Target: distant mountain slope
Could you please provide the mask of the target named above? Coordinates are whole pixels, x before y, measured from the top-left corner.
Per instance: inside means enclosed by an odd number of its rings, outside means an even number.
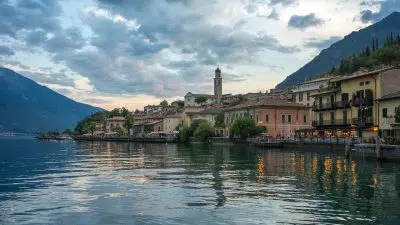
[[[390,15],[379,22],[368,27],[352,33],[348,35],[341,40],[335,43],[328,48],[321,51],[321,53],[303,67],[294,73],[290,75],[281,83],[276,87],[281,88],[302,82],[307,78],[315,78],[320,74],[329,70],[334,66],[338,66],[341,60],[354,54],[358,54],[359,53],[368,46],[372,47],[372,39],[377,37],[381,46],[388,35],[389,37],[392,31],[395,36],[400,32],[400,12],[395,12]]]
[[[77,122],[81,120],[86,116],[98,111],[102,109],[74,101],[62,95],[57,93],[46,87],[42,86],[27,78],[11,70],[4,68],[0,68],[0,131],[31,132],[43,132],[53,130],[57,130],[62,131],[67,128],[73,129]]]

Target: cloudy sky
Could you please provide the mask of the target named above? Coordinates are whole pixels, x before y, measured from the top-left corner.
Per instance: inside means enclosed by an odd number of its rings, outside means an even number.
[[[109,109],[124,106],[130,109],[136,109],[148,103],[158,103],[163,99],[171,100],[182,99],[185,93],[189,91],[197,93],[212,93],[214,71],[218,64],[221,69],[224,81],[224,93],[238,93],[271,89],[287,76],[301,67],[319,53],[319,51],[351,32],[367,26],[400,9],[400,1],[396,0],[181,0],[0,0],[0,65],[14,70],[73,99]]]

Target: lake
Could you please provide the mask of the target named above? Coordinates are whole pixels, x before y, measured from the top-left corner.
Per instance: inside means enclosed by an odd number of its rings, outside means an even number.
[[[0,224],[186,224],[400,224],[400,163],[381,163],[359,159],[345,159],[342,149],[321,148],[270,150],[239,146],[230,147],[226,146],[124,143],[92,142],[43,142],[28,138],[0,138]]]

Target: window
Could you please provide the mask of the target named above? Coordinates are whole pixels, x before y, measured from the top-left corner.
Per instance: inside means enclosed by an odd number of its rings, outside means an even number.
[[[269,117],[268,113],[265,117],[265,121],[268,122],[269,122]]]
[[[291,115],[288,115],[288,123],[291,123],[292,119],[291,120]]]
[[[282,123],[285,123],[285,115],[282,115]]]
[[[308,122],[307,121],[307,117],[308,116],[304,115],[303,120],[304,123]]]
[[[382,110],[382,114],[383,118],[387,118],[388,117],[387,112],[387,108],[383,108]]]
[[[303,100],[303,93],[299,93],[299,102],[302,102]]]
[[[360,86],[364,86],[364,82],[360,82]]]
[[[259,116],[257,114],[256,116],[256,122],[260,121],[259,120]]]
[[[307,92],[307,101],[310,101],[310,92]]]
[[[370,81],[366,81],[365,84],[365,85],[369,85],[370,83]]]

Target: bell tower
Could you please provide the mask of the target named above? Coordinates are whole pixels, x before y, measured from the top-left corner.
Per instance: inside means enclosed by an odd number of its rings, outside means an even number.
[[[221,71],[218,66],[216,70],[215,70],[214,87],[214,95],[216,99],[216,103],[219,104],[221,104],[222,94],[222,84]]]

